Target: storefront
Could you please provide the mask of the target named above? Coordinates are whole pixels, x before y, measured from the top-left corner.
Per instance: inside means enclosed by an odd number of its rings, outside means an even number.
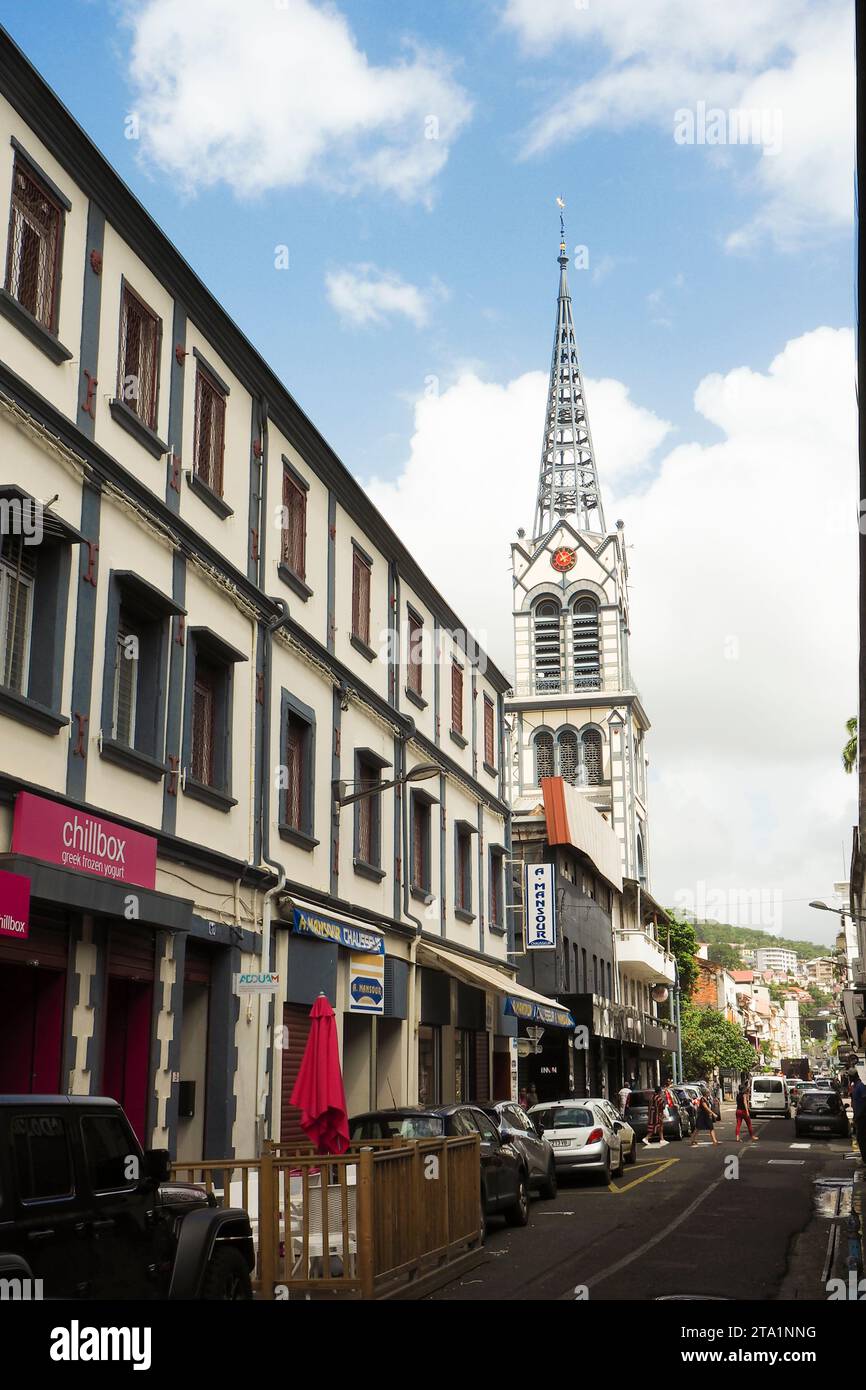
[[[53,914],[44,907],[37,913],[31,910],[29,878],[4,871],[0,873],[0,1017],[3,1021],[3,1045],[0,1049],[0,1093],[53,1093],[60,1089],[68,972],[69,934],[67,914],[62,909]]]
[[[305,1144],[299,1112],[290,1101],[308,1037],[310,1008],[321,992],[334,1006],[340,1041],[344,1087],[350,1116],[380,1105],[393,1105],[405,1096],[407,1065],[405,1037],[408,991],[408,961],[391,951],[405,949],[402,943],[365,924],[296,901],[290,918],[276,923],[289,929],[281,934],[277,960],[286,982],[282,1014],[279,1099],[280,1103],[279,1136],[283,1144]]]

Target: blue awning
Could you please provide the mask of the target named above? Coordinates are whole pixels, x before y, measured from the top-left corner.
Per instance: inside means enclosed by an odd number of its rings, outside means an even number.
[[[505,1002],[505,1013],[528,1023],[538,1023],[550,1026],[571,1029],[575,1028],[575,1021],[568,1010],[551,1005],[538,1003],[522,998],[508,995]]]

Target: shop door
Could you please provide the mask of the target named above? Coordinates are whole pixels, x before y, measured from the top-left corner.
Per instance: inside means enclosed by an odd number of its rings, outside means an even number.
[[[0,1017],[2,1021],[3,1045],[0,1049],[0,1094],[57,1094],[65,1091],[61,1076],[63,1031],[68,935],[66,928],[43,927],[33,923],[27,940],[0,939]]]
[[[298,1074],[310,1031],[310,1005],[285,1004],[283,1012],[284,1039],[285,1043],[282,1053],[280,1143],[304,1149],[310,1144],[300,1124],[300,1110],[291,1104],[290,1099]]]
[[[109,941],[103,1057],[102,1093],[115,1099],[121,1104],[131,1125],[143,1147],[148,1147],[146,1134],[150,1075],[150,1057],[155,961],[154,937],[147,931],[117,927],[111,929]]]
[[[211,969],[212,951],[206,945],[189,938],[186,944],[183,989],[183,1009],[181,1031],[180,1084],[178,1090],[178,1124],[177,1161],[193,1161],[205,1158],[204,1145],[207,1092],[207,1067]]]

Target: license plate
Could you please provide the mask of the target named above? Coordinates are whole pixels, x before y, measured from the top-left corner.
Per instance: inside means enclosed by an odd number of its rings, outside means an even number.
[[[571,1141],[566,1139],[554,1139],[550,1141],[553,1148],[567,1148],[571,1147]]]
[[[812,1127],[815,1132],[823,1133],[827,1133],[831,1132],[832,1127],[829,1125],[813,1125]]]

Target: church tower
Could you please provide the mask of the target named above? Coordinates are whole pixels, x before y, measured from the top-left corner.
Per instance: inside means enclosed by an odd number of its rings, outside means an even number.
[[[521,530],[512,545],[515,651],[515,685],[507,704],[512,728],[511,794],[516,818],[535,812],[541,800],[540,778],[560,775],[601,812],[619,836],[623,879],[649,892],[650,855],[646,779],[646,735],[650,725],[629,665],[628,567],[622,521],[607,528],[578,354],[562,217],[557,310],[533,529],[529,536]]]

